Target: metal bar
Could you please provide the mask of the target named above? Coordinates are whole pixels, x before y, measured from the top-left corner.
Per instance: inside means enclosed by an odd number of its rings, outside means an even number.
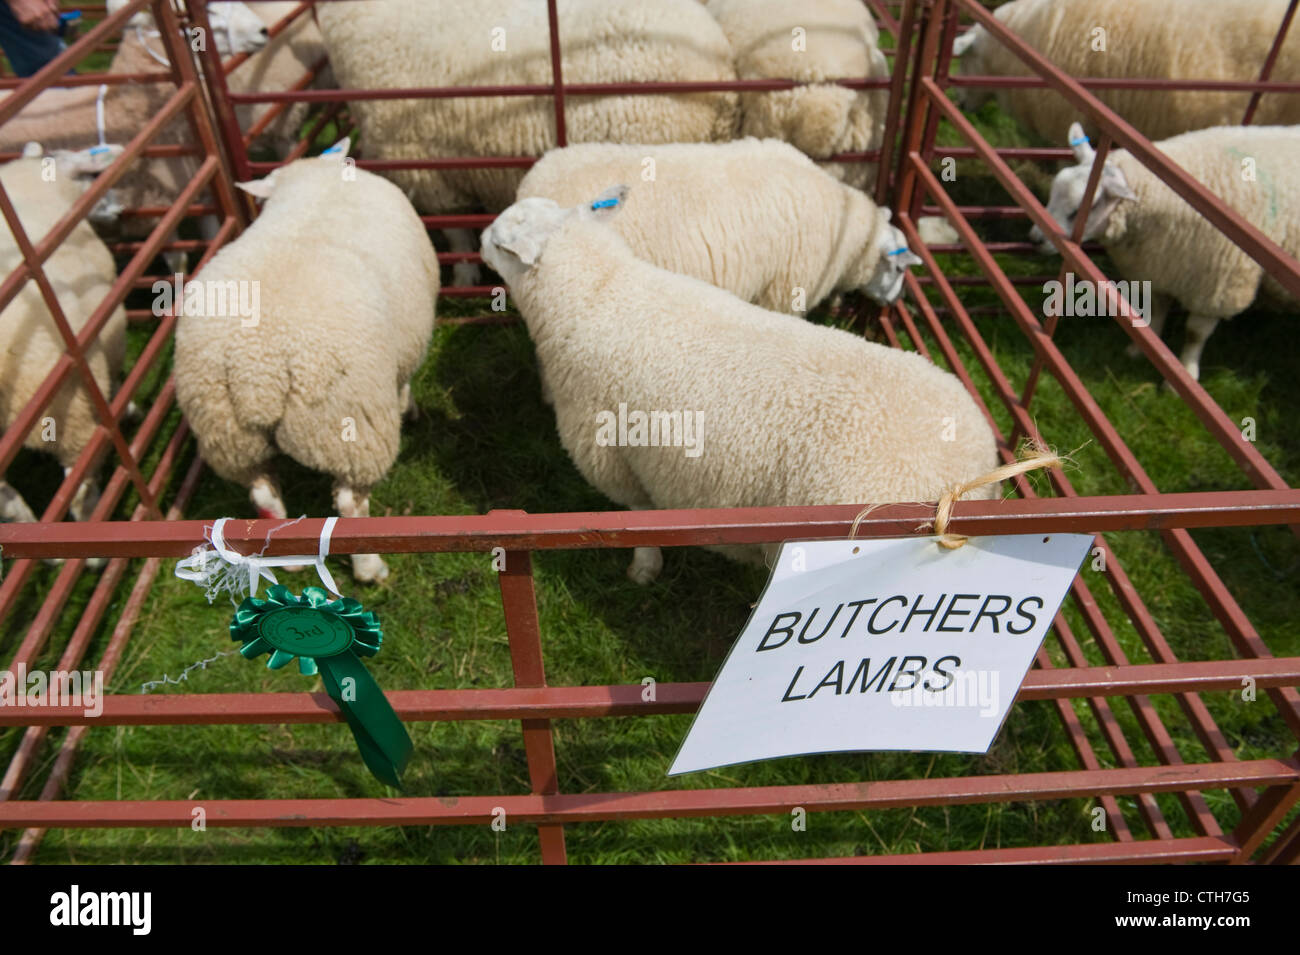
[[[580,719],[694,713],[704,698],[710,683],[657,683],[654,701],[643,700],[644,688],[641,684],[581,686],[518,685],[514,688],[387,691],[386,696],[397,715],[407,722]],[[257,692],[243,693],[147,695],[135,694],[105,695],[101,716],[87,716],[80,704],[12,705],[0,706],[0,726],[119,726],[323,724],[343,721],[337,705],[324,693]],[[1240,690],[1244,678],[1254,679],[1260,689],[1300,684],[1300,656],[1263,659],[1184,662],[1029,670],[1015,700],[1020,702]]]
[[[1285,13],[1263,65],[1259,78],[1260,83],[1268,81],[1289,30],[1300,0],[1291,0]],[[1260,89],[1256,89],[1252,94],[1242,121],[1242,125],[1249,125],[1252,121],[1260,100],[1262,93]]]
[[[517,550],[504,553],[505,565],[499,572],[499,584],[516,688],[544,688],[546,684],[530,552]],[[521,721],[532,791],[535,795],[550,797],[559,792],[553,733],[549,719],[528,718]],[[558,825],[540,825],[538,831],[543,864],[566,864],[567,858],[563,826]]]
[[[1300,764],[1294,759],[1260,759],[1229,764],[1213,763],[1166,767],[1156,774],[1148,768],[990,775],[793,786],[579,794],[393,798],[204,800],[207,825],[214,828],[362,825],[409,826],[487,824],[504,809],[511,821],[554,825],[592,821],[776,814],[787,814],[793,805],[816,811],[866,810],[1040,800],[1220,789],[1236,786],[1294,786],[1300,779]],[[0,828],[35,826],[46,828],[190,828],[194,803],[190,800],[122,801],[11,801],[0,804]]]
[[[529,514],[516,511],[491,511],[484,515],[342,518],[331,535],[332,553],[424,553],[458,551],[521,550],[757,543],[789,539],[811,540],[844,537],[860,509],[858,505]],[[1271,490],[1099,496],[1029,501],[962,500],[955,505],[950,531],[969,536],[1002,533],[1085,532],[1290,524],[1300,520],[1300,490]],[[204,539],[204,521],[125,522],[39,527],[17,523],[0,524],[0,544],[8,556],[37,558],[80,556],[185,556]],[[278,556],[304,553],[303,547],[318,545],[323,519],[309,518],[286,528],[276,520],[240,520],[225,527],[226,544],[241,552],[257,552],[272,532],[266,555]],[[916,536],[933,515],[933,504],[884,504],[860,521],[858,536],[866,538]]]

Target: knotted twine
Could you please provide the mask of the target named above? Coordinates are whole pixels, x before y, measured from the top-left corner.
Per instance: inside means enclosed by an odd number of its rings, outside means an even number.
[[[950,550],[955,550],[965,545],[969,537],[947,532],[954,505],[959,498],[972,491],[1038,469],[1063,466],[1064,460],[1052,450],[1037,442],[1025,442],[1019,450],[1016,461],[1006,464],[970,481],[953,486],[940,497],[932,524],[939,545]],[[861,522],[874,510],[883,505],[875,504],[866,507],[856,516],[851,526],[848,537],[854,539]]]

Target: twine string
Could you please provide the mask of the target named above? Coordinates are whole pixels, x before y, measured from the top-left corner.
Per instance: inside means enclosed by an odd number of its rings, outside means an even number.
[[[1034,470],[1063,466],[1064,460],[1052,450],[1040,444],[1027,442],[1018,453],[1017,460],[1001,466],[979,477],[952,487],[942,495],[937,503],[933,520],[922,527],[932,524],[939,545],[949,550],[955,550],[965,545],[969,537],[947,532],[955,502],[970,492]],[[883,505],[873,504],[863,508],[853,520],[848,537],[854,539],[861,523],[870,513]]]

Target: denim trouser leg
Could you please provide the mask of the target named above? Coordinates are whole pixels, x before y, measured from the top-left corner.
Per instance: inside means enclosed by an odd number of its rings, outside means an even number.
[[[56,34],[33,31],[23,26],[14,16],[6,0],[0,0],[0,44],[18,77],[27,77],[32,75],[66,49],[63,42]]]

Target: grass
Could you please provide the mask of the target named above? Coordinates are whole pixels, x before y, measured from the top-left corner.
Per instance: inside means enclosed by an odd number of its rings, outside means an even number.
[[[405,431],[398,463],[373,495],[374,514],[477,514],[495,507],[568,512],[613,507],[578,475],[556,438],[551,410],[541,403],[532,346],[523,327],[441,326],[414,385],[421,418]],[[533,558],[549,680],[556,685],[708,680],[714,675],[764,583],[763,572],[690,548],[668,550],[662,578],[644,589],[623,576],[629,553],[598,550],[540,553]],[[570,859],[579,862],[669,862],[868,854],[1109,841],[1091,828],[1091,800],[1048,801],[809,815],[806,832],[793,831],[789,816],[595,823],[567,828]],[[103,727],[86,735],[65,796],[81,800],[343,797],[392,795],[363,769],[346,726]],[[821,783],[1075,769],[1078,763],[1052,703],[1016,705],[988,756],[888,753],[786,759],[666,780],[664,773],[691,720],[684,716],[556,722],[560,788],[568,793]],[[507,829],[414,827],[206,830],[56,830],[46,834],[37,861],[87,863],[492,863],[537,861],[534,827],[509,825]],[[511,667],[494,573],[487,555],[395,555],[390,580],[379,586],[354,585],[344,559],[330,562],[342,586],[379,614],[387,631],[383,651],[368,666],[385,689],[509,686]],[[1248,484],[1224,452],[1144,361],[1124,358],[1125,335],[1108,319],[1065,319],[1056,341],[1162,491],[1245,488]],[[1290,355],[1275,344],[1291,319],[1260,311],[1223,326],[1207,347],[1203,382],[1232,419],[1255,418],[1260,450],[1293,485],[1300,471],[1300,439],[1290,414],[1300,397]],[[1275,654],[1300,654],[1297,541],[1280,527],[1195,532],[1194,537]],[[415,752],[405,780],[410,797],[528,793],[528,772],[517,723],[410,724]],[[229,649],[229,607],[208,605],[197,587],[174,577],[166,561],[108,691],[122,694]],[[1162,631],[1183,660],[1232,657],[1233,649],[1183,571],[1153,532],[1107,535]],[[1070,478],[1083,495],[1129,492],[1058,384],[1045,377],[1031,409],[1042,431],[1059,448],[1078,448]],[[1296,744],[1272,706],[1223,692],[1203,698],[1240,758],[1286,756]],[[164,692],[321,691],[320,681],[227,654]],[[1025,381],[1033,355],[1011,317],[979,317],[979,328],[1016,388]],[[329,514],[329,480],[285,461],[281,476],[290,513]],[[245,492],[206,473],[186,516],[251,515]],[[1133,663],[1150,658],[1100,576],[1085,563],[1084,578]],[[41,567],[0,640],[0,660],[13,653],[55,575]],[[94,585],[94,575],[83,574],[37,667],[53,667]],[[958,202],[1005,203],[1007,197],[974,164],[962,163],[952,190]],[[1153,702],[1186,760],[1205,756],[1172,697]],[[58,470],[25,453],[10,475],[35,504]],[[1001,146],[1025,140],[991,104],[975,117],[980,130]],[[1113,712],[1143,765],[1157,762],[1128,706],[1116,699]],[[20,798],[36,798],[62,731],[44,745]],[[1092,711],[1074,706],[1103,766],[1115,765]],[[1090,663],[1104,662],[1073,602],[1064,612]],[[1010,275],[1055,271],[1056,262],[1000,256]],[[1206,794],[1225,829],[1236,823],[1237,809],[1225,792]],[[122,588],[87,658],[97,659],[125,599]],[[1175,835],[1194,834],[1173,798],[1159,797]],[[949,275],[974,274],[970,259],[945,255],[941,264]],[[962,288],[966,305],[998,304],[990,289]],[[16,751],[22,731],[0,731],[0,762]],[[1009,422],[981,374],[975,381],[1005,430]],[[1024,224],[995,222],[985,238],[1016,238]],[[444,299],[440,315],[473,314],[479,306]],[[1047,173],[1035,167],[1020,172],[1042,195]],[[133,361],[150,329],[138,327],[131,332]],[[0,856],[12,851],[17,833],[2,832]],[[1048,637],[1054,663],[1067,663],[1054,637]],[[961,342],[961,359],[975,372],[973,353]],[[1179,341],[1179,321],[1171,318],[1167,340]],[[313,580],[289,574],[295,590]]]

